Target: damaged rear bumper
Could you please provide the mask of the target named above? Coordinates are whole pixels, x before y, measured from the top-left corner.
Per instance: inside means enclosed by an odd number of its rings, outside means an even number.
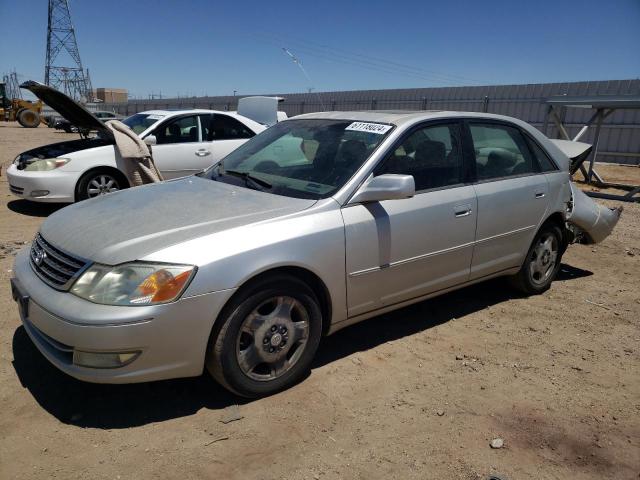
[[[570,182],[571,190],[571,199],[568,206],[566,221],[573,230],[577,240],[579,240],[583,243],[599,243],[609,236],[619,219],[622,212],[622,207],[614,208],[610,208],[597,203],[583,192],[574,184]]]

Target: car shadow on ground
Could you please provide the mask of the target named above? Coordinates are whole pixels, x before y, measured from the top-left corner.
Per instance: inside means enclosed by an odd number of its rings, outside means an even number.
[[[28,200],[21,199],[19,200],[13,200],[7,203],[7,207],[13,212],[34,217],[46,217],[60,209],[68,205],[69,204],[57,203],[40,203],[28,201]]]
[[[133,427],[194,414],[201,409],[219,410],[234,404],[242,404],[248,402],[228,392],[217,384],[206,374],[199,377],[128,385],[104,385],[81,382],[57,370],[36,349],[22,326],[14,332],[13,342],[14,368],[23,387],[28,389],[38,403],[61,422],[82,427],[112,429]],[[361,351],[366,351],[379,345],[427,330],[436,326],[508,300],[517,295],[502,279],[495,279],[440,296],[351,326],[323,340],[313,364],[314,369]],[[590,272],[563,264],[558,280],[570,280],[592,274]]]

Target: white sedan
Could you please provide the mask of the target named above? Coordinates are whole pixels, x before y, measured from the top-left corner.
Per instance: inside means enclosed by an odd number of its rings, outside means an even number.
[[[47,145],[24,152],[17,156],[7,171],[10,190],[14,195],[32,201],[70,203],[127,188],[129,183],[122,167],[122,160],[106,127],[88,111],[61,93],[34,82],[29,82],[29,88],[71,122],[88,130],[98,130],[98,136]],[[165,179],[179,178],[199,172],[218,161],[252,137],[266,129],[263,125],[245,116],[233,112],[194,109],[190,110],[154,110],[134,114],[122,121],[152,147],[152,155],[155,163]]]

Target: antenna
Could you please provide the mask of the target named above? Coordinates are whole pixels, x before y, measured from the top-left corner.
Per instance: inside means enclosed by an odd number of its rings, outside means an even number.
[[[303,66],[301,62],[291,51],[284,47],[282,49],[292,60],[294,64],[298,65],[301,70],[309,82],[310,84],[308,90],[310,94],[314,89],[313,85],[312,87],[313,82],[306,70]],[[321,106],[322,110],[324,111],[326,110],[324,104],[320,95],[318,92],[315,92],[317,96]]]
[[[83,99],[88,100],[93,98],[90,81],[82,66],[73,25],[71,19],[68,0],[48,0],[48,7],[47,47],[45,69],[45,84],[57,89],[77,100]]]

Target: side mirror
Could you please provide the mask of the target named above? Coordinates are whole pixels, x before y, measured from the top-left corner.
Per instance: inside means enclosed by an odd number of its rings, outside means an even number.
[[[153,146],[157,144],[157,139],[155,135],[149,135],[144,138],[144,143],[149,146]]]
[[[415,195],[415,183],[412,175],[386,174],[372,178],[362,185],[349,202],[351,204],[382,201],[387,200],[410,198]]]

